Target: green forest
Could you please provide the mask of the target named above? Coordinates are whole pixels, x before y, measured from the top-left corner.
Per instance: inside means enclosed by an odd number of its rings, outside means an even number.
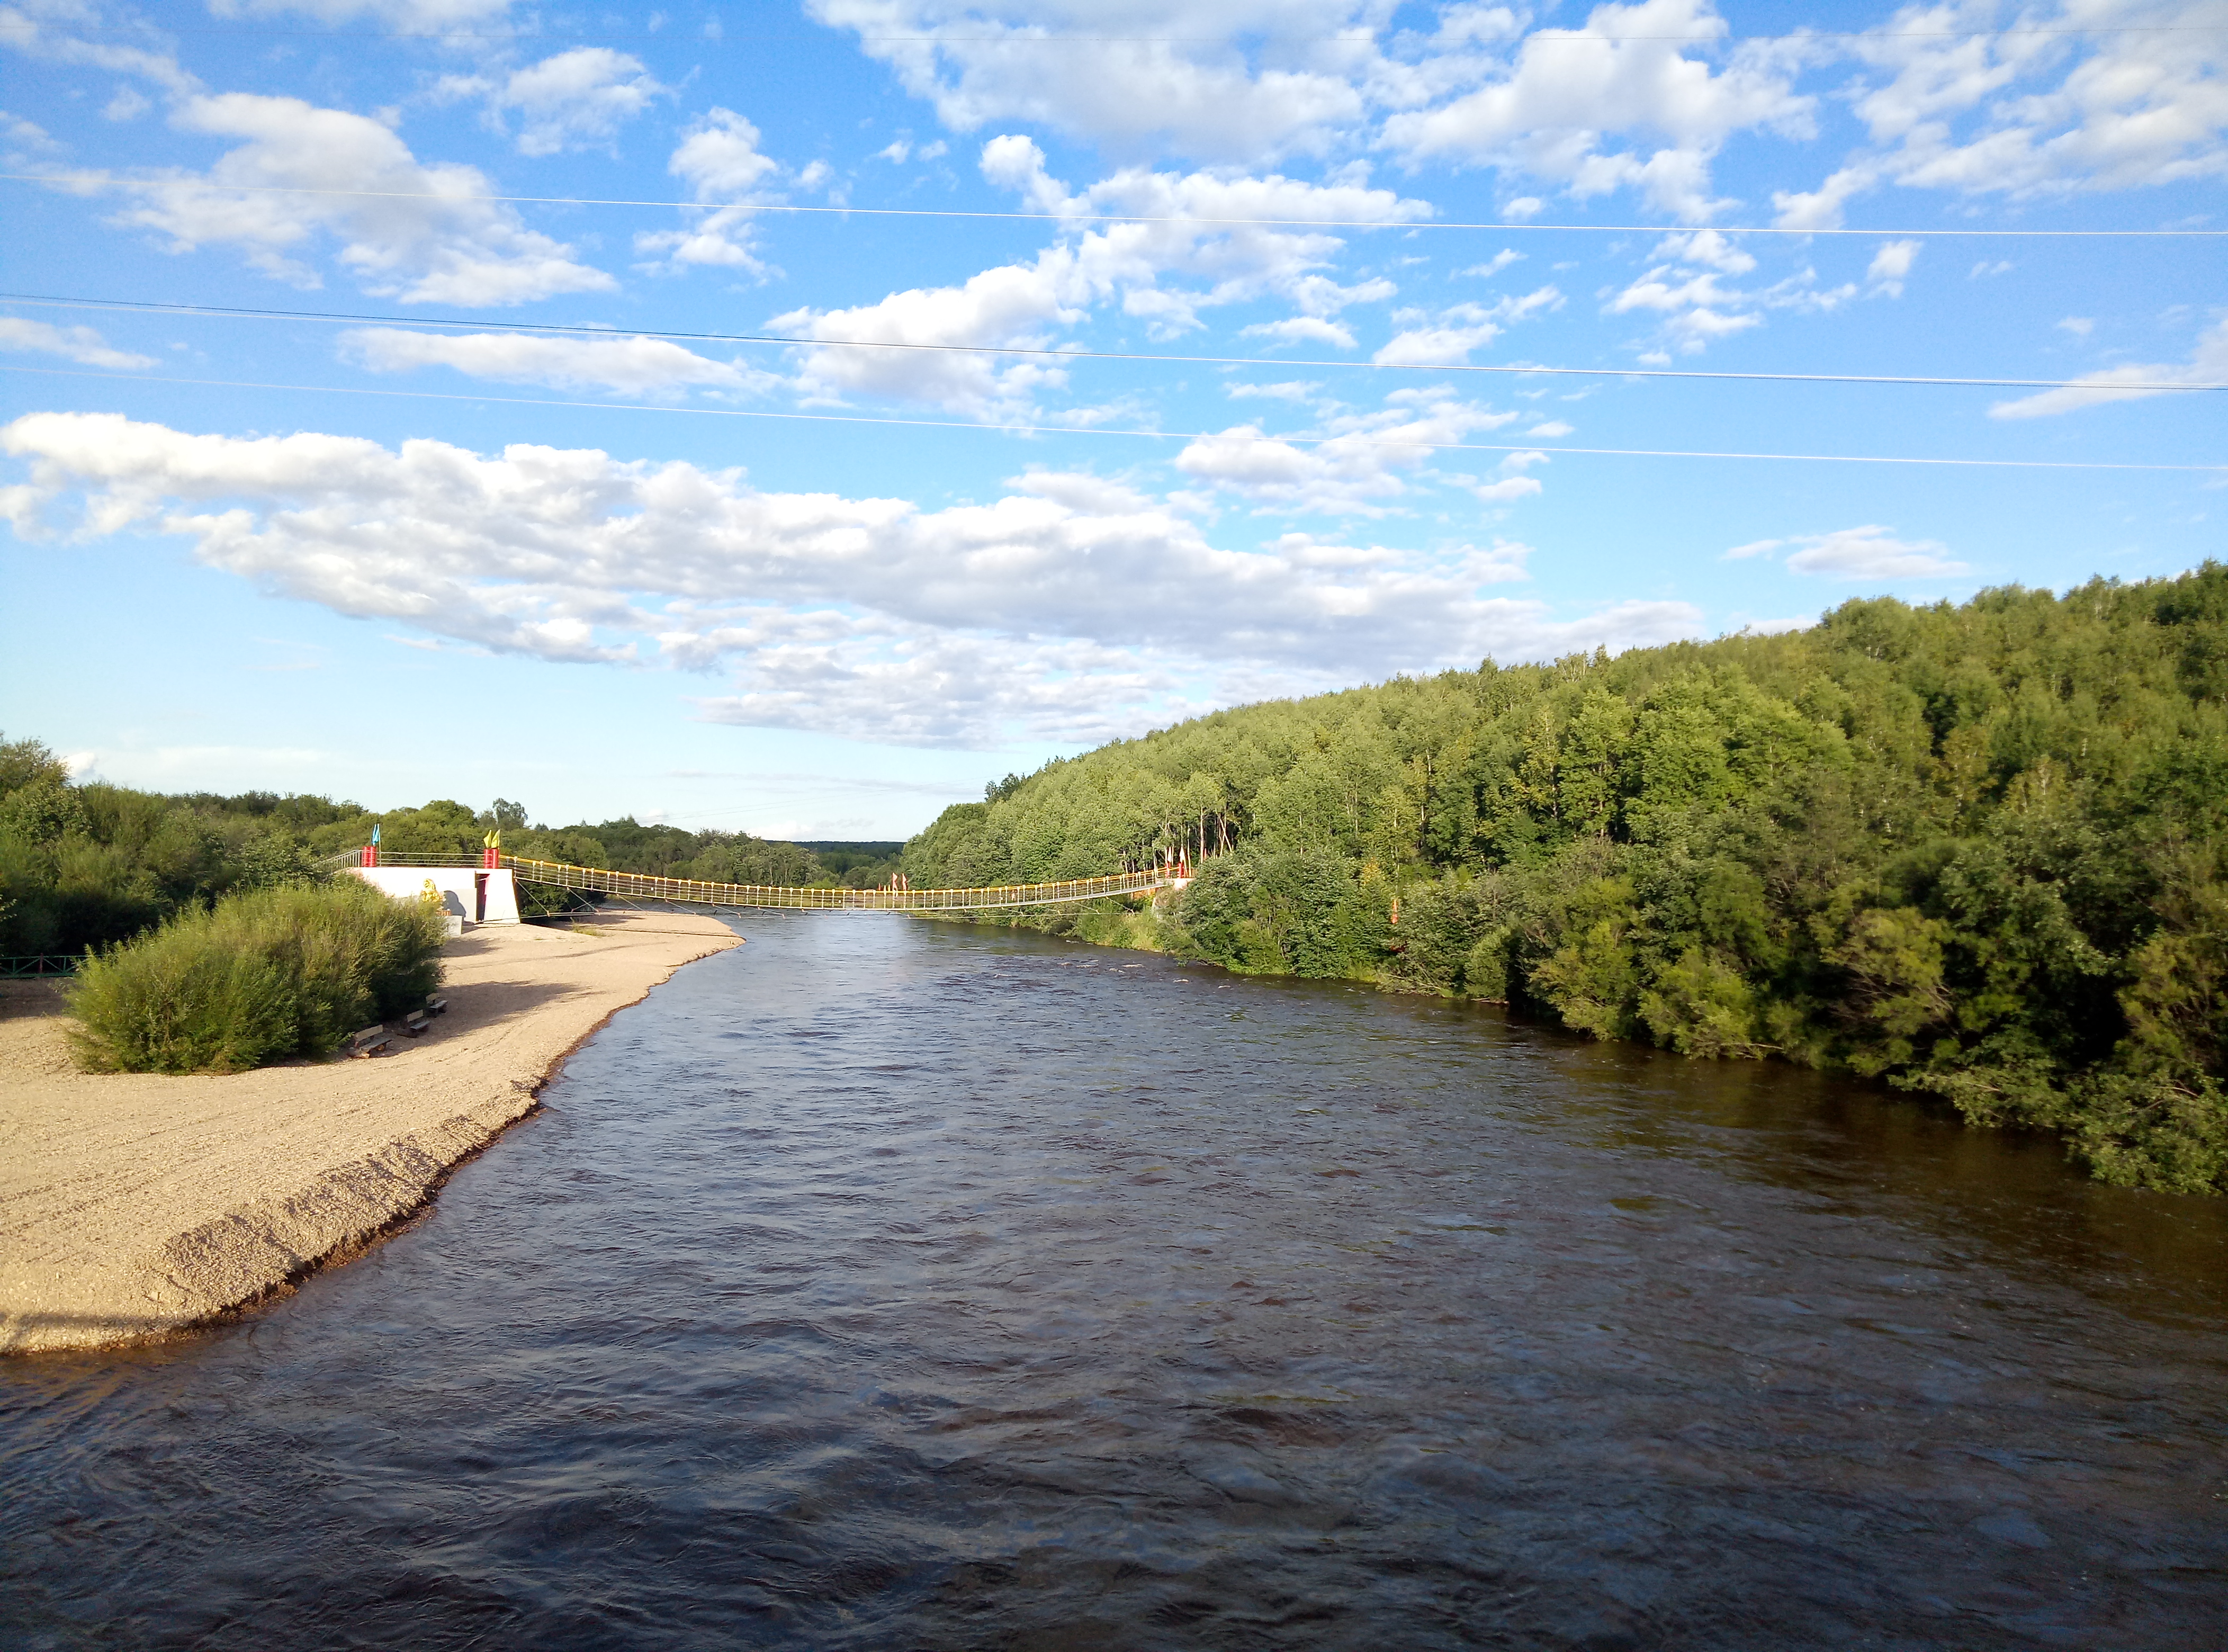
[[[1851,600],[1806,631],[1444,674],[1213,714],[996,783],[906,843],[797,844],[624,819],[550,829],[506,799],[479,810],[451,800],[380,813],[317,796],[162,794],[72,779],[38,740],[0,742],[0,953],[74,954],[123,940],[227,895],[313,879],[379,828],[389,852],[472,856],[491,829],[511,854],[711,881],[872,887],[901,868],[916,887],[1046,881],[1188,859],[1198,874],[1178,900],[1103,901],[984,919],[1207,959],[1239,972],[1341,978],[1506,1002],[1596,1038],[1644,1041],[1699,1060],[1782,1059],[1935,1096],[1975,1124],[2049,1129],[2103,1180],[2183,1193],[2228,1191],[2228,567],[2212,563],[2175,579],[1984,592],[1962,605]]]
[[[1506,1002],[1597,1038],[1644,1041],[1700,1060],[1782,1059],[1937,1096],[1975,1124],[2057,1130],[2078,1160],[2104,1181],[2187,1193],[2228,1191],[2228,567],[2212,564],[2173,580],[1987,591],[1961,605],[1851,600],[1808,630],[1439,675],[1223,712],[1049,765],[947,811],[903,852],[915,887],[1050,880],[1148,865],[1181,851],[1200,872],[1178,901],[1049,908],[1002,921],[1202,957],[1241,972],[1340,978]]]
[[[486,832],[500,829],[506,853],[622,870],[728,882],[870,887],[885,880],[895,867],[896,844],[823,844],[822,850],[729,832],[640,824],[631,818],[559,828],[529,825],[525,807],[501,798],[483,810],[446,799],[380,813],[322,797],[266,792],[161,794],[102,784],[73,784],[65,764],[36,739],[0,740],[0,953],[13,957],[76,954],[130,938],[180,913],[208,907],[218,897],[316,878],[366,842],[377,823],[385,851],[477,860]],[[578,898],[526,885],[521,897],[549,911]]]

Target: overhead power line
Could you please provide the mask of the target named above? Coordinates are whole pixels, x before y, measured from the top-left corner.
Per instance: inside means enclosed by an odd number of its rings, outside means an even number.
[[[842,217],[878,217],[1073,223],[1193,224],[1207,226],[1328,229],[1426,230],[1532,234],[1543,233],[1764,235],[1885,238],[2078,239],[2206,238],[2228,237],[2228,229],[2189,227],[2144,229],[2066,229],[1942,227],[1866,228],[1798,228],[1710,225],[1549,224],[1386,219],[1258,218],[1080,211],[1072,213],[887,208],[780,203],[462,194],[218,183],[199,177],[136,177],[104,171],[0,173],[0,181],[48,185],[147,189],[186,187],[227,194],[419,201],[446,205],[492,204],[726,211]]]
[[[128,35],[143,39],[163,36],[304,38],[363,42],[432,40],[499,41],[560,46],[592,41],[637,40],[655,36],[707,45],[815,38],[801,31],[689,33],[645,29],[555,33],[453,29],[407,31],[354,31],[250,27],[165,27],[151,34],[143,28],[72,24],[68,35]],[[1952,30],[1802,30],[1773,35],[1610,34],[1549,29],[1509,37],[1508,45],[1663,42],[1725,47],[1803,40],[1982,39],[2228,32],[2224,25],[2112,25],[2109,26]],[[829,31],[863,42],[962,45],[1238,44],[1230,34],[1204,36],[1040,35],[951,35],[869,33],[843,29]],[[0,32],[35,33],[54,26],[28,19],[0,22]],[[1319,42],[1336,43],[1335,37],[1315,36]]]
[[[2046,380],[1969,376],[1934,376],[1425,362],[1390,362],[1322,358],[1266,358],[969,344],[954,344],[596,326],[355,312],[322,312],[0,292],[0,303],[130,313],[191,315],[227,318],[458,329],[618,341],[636,338],[790,348],[841,349],[1152,363],[1160,365],[1237,366],[1280,371],[1296,368],[1489,375],[1511,377],[1567,376],[2033,389],[2099,389],[2148,394],[2228,390],[2228,382],[2117,381],[2103,386],[2078,380]]]
[[[481,395],[397,388],[233,381],[171,375],[144,375],[0,364],[0,372],[125,382],[432,400],[483,405],[509,405],[759,420],[947,430],[984,433],[1085,436],[1169,441],[1213,441],[1249,445],[1319,446],[1335,444],[1418,451],[1838,464],[1862,465],[2227,474],[2228,463],[2201,464],[1589,447],[1529,443],[1501,444],[1392,439],[1355,432],[1325,436],[985,422],[614,402],[566,399]]]

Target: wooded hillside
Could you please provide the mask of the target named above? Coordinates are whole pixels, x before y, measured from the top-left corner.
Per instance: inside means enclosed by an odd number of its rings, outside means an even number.
[[[905,851],[915,886],[1049,880],[1141,864],[1183,847],[1202,874],[1148,939],[1246,971],[1339,976],[1513,1002],[1601,1038],[1642,1039],[1702,1059],[1781,1058],[1939,1094],[1975,1123],[2052,1128],[2105,1180],[2188,1192],[2228,1189],[2228,886],[2222,881],[2228,800],[2228,569],[2211,562],[2190,576],[2129,586],[2101,579],[2066,593],[1999,588],[1958,606],[1853,600],[1808,631],[1463,672],[1228,711],[1060,763],[944,815]],[[1117,938],[1106,914],[1066,908],[1021,921]]]

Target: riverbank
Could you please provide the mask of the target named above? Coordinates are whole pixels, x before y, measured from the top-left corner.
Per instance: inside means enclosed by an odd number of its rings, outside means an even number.
[[[100,1346],[173,1331],[258,1299],[368,1241],[425,1203],[451,1169],[536,1106],[535,1093],[573,1049],[618,1009],[639,1001],[684,964],[740,944],[732,931],[710,917],[656,912],[598,917],[593,931],[480,926],[444,948],[449,1010],[421,1040],[395,1039],[394,1053],[368,1060],[288,1064],[229,1076],[87,1075],[70,1060],[60,991],[40,983],[0,986],[0,1353]]]

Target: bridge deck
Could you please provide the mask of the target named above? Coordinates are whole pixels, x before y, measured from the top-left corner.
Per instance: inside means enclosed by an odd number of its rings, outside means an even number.
[[[1164,888],[1181,888],[1188,880],[1169,869],[1036,884],[959,888],[888,890],[737,885],[612,871],[504,855],[497,863],[512,870],[520,880],[592,893],[718,906],[809,910],[912,911],[980,910],[1073,902]],[[435,864],[437,857],[381,855],[381,865]],[[454,865],[454,857],[439,857],[438,864]]]

